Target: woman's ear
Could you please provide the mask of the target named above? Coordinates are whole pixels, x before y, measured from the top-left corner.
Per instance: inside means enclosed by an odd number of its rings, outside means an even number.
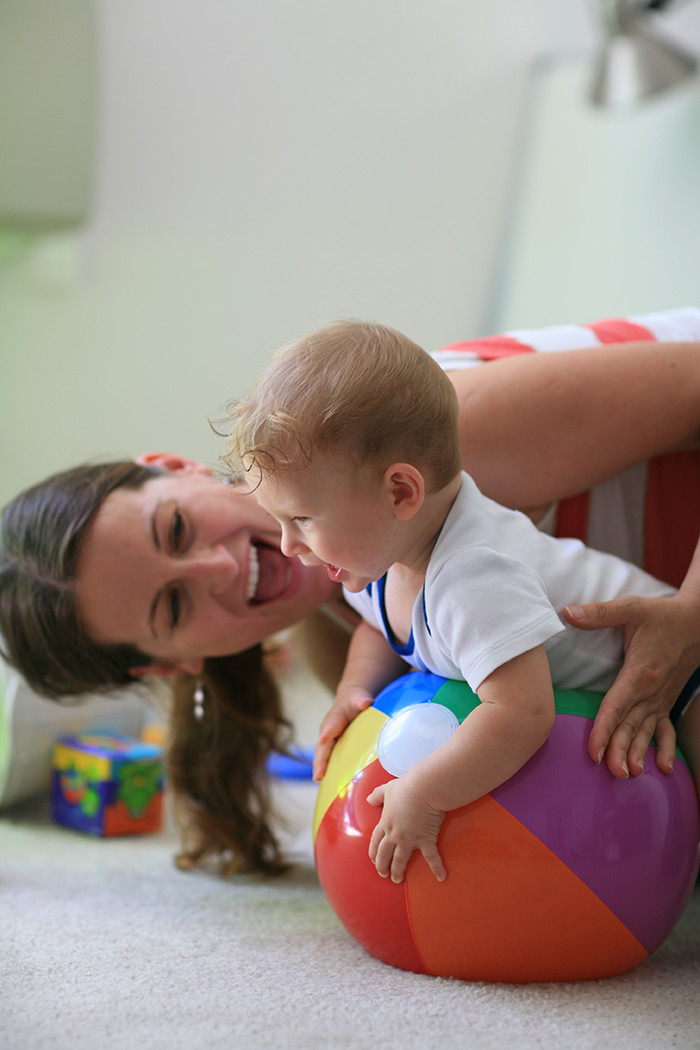
[[[138,465],[159,467],[164,470],[174,472],[179,471],[211,475],[210,468],[196,461],[174,454],[162,452],[144,454],[136,458]]]
[[[400,520],[410,520],[423,504],[425,495],[425,483],[422,473],[410,463],[395,463],[387,467],[382,477],[382,486],[390,498],[392,510],[396,518]]]
[[[161,663],[156,663],[129,668],[130,675],[135,678],[152,677],[170,677],[175,674],[180,673],[185,673],[198,677],[203,673],[204,659],[197,659],[190,661],[175,662],[171,664]]]

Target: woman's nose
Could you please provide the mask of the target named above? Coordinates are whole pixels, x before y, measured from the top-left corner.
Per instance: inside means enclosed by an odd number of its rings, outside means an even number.
[[[187,578],[211,584],[214,593],[218,590],[222,590],[229,585],[233,578],[240,575],[241,568],[237,559],[222,545],[195,552],[188,561],[183,575]]]

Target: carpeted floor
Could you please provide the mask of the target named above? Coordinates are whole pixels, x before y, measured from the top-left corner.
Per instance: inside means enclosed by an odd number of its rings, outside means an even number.
[[[171,864],[176,842],[174,831],[128,839],[97,840],[50,825],[44,802],[25,805],[0,820],[0,914],[2,974],[0,1044],[5,1050],[118,1050],[134,1047],[180,1050],[240,1047],[244,1050],[371,1047],[381,1050],[543,1048],[581,1050],[672,1047],[695,1050],[700,1046],[700,890],[695,893],[679,925],[655,956],[628,974],[604,981],[571,985],[514,986],[459,983],[397,971],[369,957],[344,932],[322,896],[311,861],[307,828],[315,790],[310,784],[284,784],[285,807],[302,829],[296,844],[297,866],[283,879],[265,882],[243,877],[226,883],[206,874],[181,874]]]
[[[662,1047],[696,1050],[700,1047],[700,892],[697,888],[680,923],[656,954],[636,969],[618,978],[581,984],[525,986],[469,984],[398,971],[366,955],[345,933],[324,899],[313,869],[310,826],[316,788],[308,782],[282,781],[279,787],[279,804],[294,825],[288,843],[297,864],[286,877],[268,882],[245,877],[226,882],[207,874],[182,874],[171,863],[177,840],[172,826],[157,834],[117,839],[95,839],[51,825],[44,798],[16,806],[0,818],[0,1046],[5,1050],[200,1050],[265,1050],[273,1048],[340,1050],[367,1047],[377,1050],[491,1050],[537,1048],[548,1050],[640,1050]]]

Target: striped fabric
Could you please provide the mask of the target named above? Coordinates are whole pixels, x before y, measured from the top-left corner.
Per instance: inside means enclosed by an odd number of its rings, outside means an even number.
[[[512,330],[499,335],[459,342],[443,347],[432,355],[446,371],[459,370],[517,354],[551,352],[642,341],[676,342],[685,341],[700,342],[700,309],[686,307],[667,311],[620,318],[603,319],[589,324],[568,324],[535,329]],[[691,560],[700,532],[700,452],[685,451],[657,457],[649,461],[647,474],[644,569],[675,586],[680,586]],[[589,493],[585,492],[560,502],[557,511],[555,535],[573,537],[586,541],[589,516]]]
[[[647,341],[700,341],[700,310],[689,307],[629,317],[604,319],[588,324],[571,324],[550,326],[536,329],[523,329],[513,330],[497,335],[463,341],[444,346],[432,355],[445,370],[460,369],[519,353],[548,352],[585,348],[624,342]]]

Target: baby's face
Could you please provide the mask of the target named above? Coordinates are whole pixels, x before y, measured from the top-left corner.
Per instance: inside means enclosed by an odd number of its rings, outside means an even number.
[[[309,465],[264,477],[255,491],[259,504],[278,521],[282,529],[281,549],[286,556],[298,556],[304,565],[325,564],[330,579],[355,592],[361,591],[371,582],[380,578],[396,559],[397,522],[391,510],[391,501],[381,483],[381,476],[375,467],[351,467],[343,456],[330,454],[314,459]]]

